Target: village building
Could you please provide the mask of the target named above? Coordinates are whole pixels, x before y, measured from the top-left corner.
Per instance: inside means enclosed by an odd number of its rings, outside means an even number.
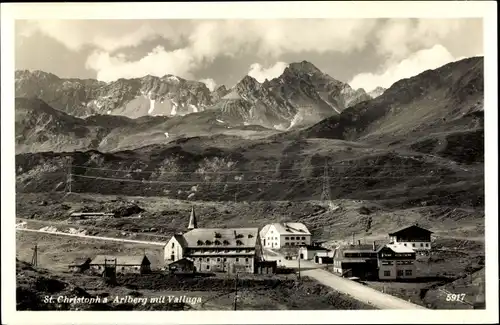
[[[97,255],[90,263],[90,269],[96,273],[100,273],[104,272],[105,268],[116,268],[116,274],[127,274],[129,273],[142,274],[151,273],[151,263],[148,258],[144,255],[140,256],[117,256]]]
[[[314,258],[314,262],[317,264],[333,264],[334,251],[332,250],[326,250],[324,251],[320,251],[316,252]]]
[[[328,249],[319,245],[301,245],[299,248],[298,252],[299,256],[300,259],[309,260],[314,260],[317,253],[321,252],[325,252],[325,253],[329,251]]]
[[[344,277],[356,277],[362,279],[373,279],[378,277],[377,253],[378,249],[374,242],[373,245],[367,244],[361,244],[359,241],[358,244],[345,245],[338,248],[335,251],[333,259],[333,272]]]
[[[415,263],[416,257],[416,253],[411,248],[399,245],[391,244],[380,247],[377,253],[378,257],[379,279],[382,280],[408,279],[412,279],[416,278],[416,267]]]
[[[260,235],[262,247],[274,249],[277,249],[285,247],[305,245],[311,245],[311,234],[307,228],[303,223],[292,222],[290,223],[274,223],[264,226],[260,232]]]
[[[73,262],[68,265],[70,271],[73,272],[82,272],[88,270],[90,267],[91,258],[85,257],[81,257],[73,260]]]
[[[195,271],[194,261],[191,259],[187,258],[183,258],[176,261],[170,262],[167,265],[167,270],[171,273],[194,273]]]
[[[275,260],[269,260],[267,261],[261,261],[257,262],[256,267],[256,272],[254,273],[261,274],[275,274],[277,271],[277,261]]]
[[[190,258],[194,263],[194,267],[197,272],[224,272],[233,273],[237,272],[254,273],[256,264],[262,257],[258,228],[198,228],[194,207],[191,212],[187,233],[174,234],[164,246],[164,257],[165,263],[174,262],[184,258]]]
[[[423,228],[415,224],[389,233],[390,243],[398,246],[402,246],[410,248],[416,251],[427,251],[431,249],[431,237],[432,231]]]

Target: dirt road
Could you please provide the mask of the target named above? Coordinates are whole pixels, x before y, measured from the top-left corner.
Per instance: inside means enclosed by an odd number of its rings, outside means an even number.
[[[410,310],[419,309],[426,309],[426,308],[401,299],[391,295],[386,294],[359,283],[341,277],[324,270],[325,265],[320,265],[304,260],[300,260],[300,274],[314,279],[324,285],[330,287],[335,290],[348,295],[359,301],[369,304],[380,309],[406,309]],[[283,257],[280,257],[280,264],[287,267],[298,269],[299,265],[297,260],[287,260]],[[270,260],[277,260],[279,253],[272,251],[264,250],[265,256]]]
[[[142,241],[109,237],[93,236],[77,234],[73,234],[61,232],[55,232],[36,230],[30,229],[16,228],[17,231],[35,232],[39,233],[43,233],[55,235],[67,236],[84,238],[101,240],[110,241],[114,241],[128,243],[133,243],[149,245],[158,246],[164,246],[166,242],[160,242]]]

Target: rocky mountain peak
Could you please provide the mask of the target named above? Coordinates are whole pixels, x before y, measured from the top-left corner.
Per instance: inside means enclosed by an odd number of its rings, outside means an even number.
[[[321,73],[321,69],[320,71],[315,65],[310,62],[304,60],[304,61],[292,63],[288,66],[289,69],[295,72],[304,73]]]

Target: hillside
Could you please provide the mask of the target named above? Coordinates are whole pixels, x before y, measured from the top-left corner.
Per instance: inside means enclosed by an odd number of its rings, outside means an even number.
[[[86,118],[77,118],[51,107],[41,100],[36,98],[15,98],[15,119],[16,153],[53,151],[54,152],[97,150],[105,152],[133,149],[148,145],[165,143],[179,138],[223,134],[246,138],[262,137],[276,132],[256,125],[234,125],[218,119],[215,111],[211,110],[194,114],[170,117],[162,116],[145,116],[135,119],[114,115],[93,115]]]
[[[415,138],[435,132],[454,131],[463,131],[467,129],[479,129],[483,128],[484,83],[483,57],[473,57],[445,65],[435,70],[428,70],[412,78],[400,80],[394,84],[381,95],[372,100],[359,103],[346,109],[339,115],[328,118],[307,129],[290,133],[286,138],[325,138],[377,142],[402,140],[410,137]]]

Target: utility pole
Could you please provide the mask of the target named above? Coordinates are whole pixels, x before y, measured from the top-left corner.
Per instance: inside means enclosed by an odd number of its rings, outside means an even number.
[[[68,160],[67,180],[66,182],[68,193],[69,194],[73,193],[72,192],[72,161],[71,156]]]
[[[331,200],[331,194],[330,183],[328,173],[328,162],[329,161],[325,160],[324,170],[323,177],[322,192],[321,197],[321,201],[327,201],[329,204]]]
[[[32,266],[38,267],[37,266],[37,244],[35,244],[32,258],[32,263],[31,261]]]
[[[238,292],[237,283],[238,285],[238,273],[236,272],[235,284],[235,288],[234,305],[234,309],[236,312],[237,308],[237,304]]]
[[[300,272],[301,274],[300,258],[300,249],[299,247],[297,256],[298,260],[298,279],[300,282],[301,276]]]

